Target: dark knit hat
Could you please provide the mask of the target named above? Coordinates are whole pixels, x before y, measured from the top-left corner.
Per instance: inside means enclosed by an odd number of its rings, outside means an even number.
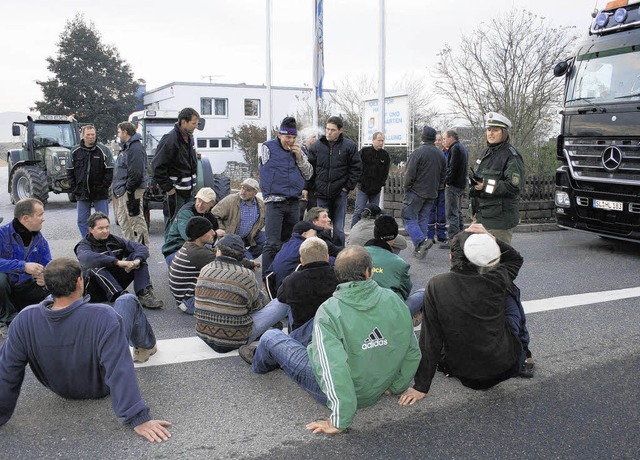
[[[244,256],[245,248],[244,242],[242,238],[235,234],[226,234],[217,242],[216,247],[220,249],[224,254],[234,258],[238,260],[242,260]]]
[[[295,118],[291,117],[287,117],[282,120],[281,126],[280,124],[279,134],[290,135],[297,135],[297,126]]]
[[[426,125],[423,129],[421,137],[422,141],[427,142],[434,142],[436,137],[436,131],[434,128],[427,126]]]
[[[386,215],[382,215],[377,218],[374,223],[374,238],[379,239],[386,241],[394,240],[398,235],[399,230],[398,225],[396,221],[392,216]]]
[[[293,228],[293,233],[297,233],[301,235],[306,232],[312,229],[318,231],[316,232],[320,232],[324,230],[322,227],[317,226],[312,223],[308,221],[301,221],[297,223],[296,223],[294,227]]]
[[[189,241],[193,241],[200,237],[204,235],[212,229],[212,224],[208,219],[199,216],[195,216],[190,218],[186,226],[185,232],[189,240]]]

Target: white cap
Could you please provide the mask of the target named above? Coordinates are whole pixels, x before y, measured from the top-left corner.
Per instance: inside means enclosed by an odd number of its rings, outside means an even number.
[[[491,267],[499,263],[501,255],[500,249],[494,238],[488,234],[484,233],[485,234],[473,234],[468,237],[464,243],[463,252],[467,259],[473,264],[479,267]]]
[[[207,187],[202,187],[197,193],[195,197],[200,199],[207,203],[209,203],[216,200],[216,195],[215,191],[211,188]]]
[[[512,124],[510,120],[506,117],[496,112],[490,112],[485,115],[485,128],[492,127],[511,128]]]

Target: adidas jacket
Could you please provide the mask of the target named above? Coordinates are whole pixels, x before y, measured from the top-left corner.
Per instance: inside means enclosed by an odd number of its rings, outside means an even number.
[[[413,329],[409,310],[402,300],[391,290],[379,287],[374,280],[343,283],[338,286],[332,297],[322,304],[316,314],[312,341],[307,348],[314,373],[321,388],[327,396],[327,405],[332,411],[330,419],[334,427],[343,430],[351,425],[356,409],[373,405],[387,389],[397,395],[406,390],[413,378],[421,358],[419,347]]]

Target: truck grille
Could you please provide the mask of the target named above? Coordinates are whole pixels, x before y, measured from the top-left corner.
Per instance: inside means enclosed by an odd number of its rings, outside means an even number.
[[[640,185],[640,143],[636,140],[623,140],[611,139],[607,140],[583,138],[579,139],[565,139],[564,152],[573,180],[615,184],[623,184],[636,186]],[[613,161],[607,162],[608,169],[602,159],[606,149],[608,154],[613,153]],[[617,148],[607,150],[610,145]]]

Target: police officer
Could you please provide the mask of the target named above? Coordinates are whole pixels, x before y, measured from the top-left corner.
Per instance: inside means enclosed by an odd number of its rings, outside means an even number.
[[[485,115],[487,148],[476,162],[477,166],[475,176],[470,175],[472,190],[472,218],[475,222],[483,224],[486,229],[497,238],[511,245],[513,229],[519,222],[520,194],[523,186],[524,176],[524,163],[520,154],[509,142],[509,134],[508,130],[512,125],[511,121],[500,113],[490,112]]]

